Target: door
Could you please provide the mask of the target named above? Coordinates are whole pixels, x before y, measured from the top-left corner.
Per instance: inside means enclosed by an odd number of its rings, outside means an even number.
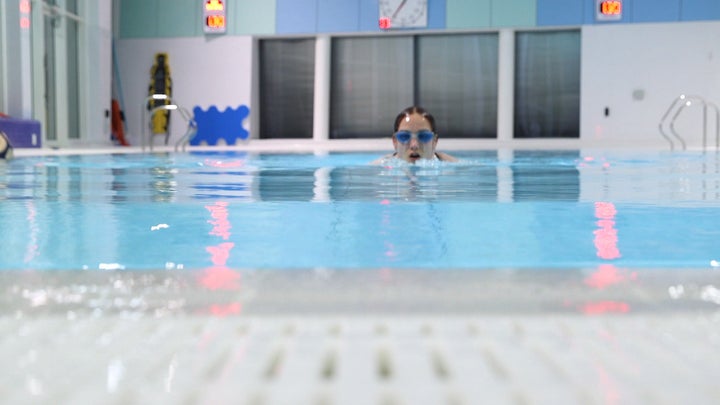
[[[42,60],[44,75],[44,89],[42,96],[45,112],[44,121],[44,131],[45,141],[48,146],[65,146],[72,145],[81,140],[80,122],[81,110],[79,84],[79,59],[80,55],[79,40],[79,27],[83,22],[78,9],[80,0],[44,0],[42,13],[43,17],[43,39]]]

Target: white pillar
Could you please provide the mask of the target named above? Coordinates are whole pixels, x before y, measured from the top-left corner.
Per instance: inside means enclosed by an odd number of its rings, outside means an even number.
[[[499,33],[498,81],[498,101],[497,134],[498,141],[512,141],[514,129],[514,77],[515,31],[508,29],[501,29]]]
[[[13,1],[0,1],[0,17],[2,21],[0,25],[0,38],[3,42],[0,48],[0,82],[0,105],[4,110],[3,112],[16,118],[32,119],[32,97],[31,40],[30,32],[31,28],[31,23],[38,24],[31,16],[31,0],[15,0]],[[43,24],[41,18],[39,24]]]
[[[325,35],[320,35],[316,37],[315,52],[314,98],[313,131],[313,140],[318,141],[324,141],[329,139],[329,115],[330,97],[331,41],[329,36]]]

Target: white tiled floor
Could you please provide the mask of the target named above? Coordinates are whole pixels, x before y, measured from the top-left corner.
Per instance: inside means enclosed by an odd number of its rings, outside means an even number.
[[[720,298],[715,271],[639,271],[631,280],[601,289],[590,289],[586,283],[588,272],[518,272],[508,271],[448,272],[367,270],[348,273],[322,271],[298,272],[243,272],[240,289],[208,291],[195,281],[201,274],[167,272],[7,272],[0,275],[0,350],[2,382],[0,392],[3,403],[94,404],[197,403],[204,404],[361,404],[720,404]]]

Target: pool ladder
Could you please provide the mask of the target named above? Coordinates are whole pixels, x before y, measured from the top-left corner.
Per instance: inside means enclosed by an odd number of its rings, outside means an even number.
[[[679,143],[683,150],[687,150],[687,145],[684,139],[675,129],[675,122],[682,112],[687,108],[697,104],[701,105],[703,109],[702,129],[703,133],[702,143],[703,151],[707,150],[708,108],[714,109],[715,115],[715,149],[717,152],[720,148],[720,109],[715,103],[708,101],[702,97],[698,96],[681,94],[672,103],[659,122],[659,129],[662,136],[669,142],[671,150],[674,150],[675,146],[673,139]],[[664,129],[665,125],[669,131],[669,135]]]
[[[176,143],[174,148],[176,152],[180,150],[185,151],[186,146],[192,139],[196,135],[198,127],[193,115],[185,108],[172,103],[167,95],[163,94],[154,94],[146,98],[142,106],[141,117],[142,126],[141,141],[142,150],[144,153],[147,142],[151,153],[153,150],[153,137],[156,135],[162,135],[162,133],[155,134],[151,130],[147,137],[145,132],[150,129],[152,124],[150,120],[156,112],[166,110],[170,111],[177,110],[182,118],[187,122],[187,129],[185,133]],[[167,100],[168,104],[161,105],[153,108],[149,114],[149,118],[146,117],[146,107],[151,100]],[[165,145],[168,144],[170,133],[168,124],[168,130],[165,134]]]

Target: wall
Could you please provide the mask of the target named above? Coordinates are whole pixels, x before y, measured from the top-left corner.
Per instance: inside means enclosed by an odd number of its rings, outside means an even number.
[[[595,0],[428,0],[428,29],[440,30],[535,27],[567,25],[598,25],[657,22],[672,22],[714,20],[720,19],[720,3],[716,0],[623,0],[623,18],[616,22],[595,22]],[[228,20],[227,35],[251,35],[380,32],[378,25],[378,0],[226,0]],[[122,0],[119,33],[119,38],[144,38],[201,36],[201,0]]]
[[[720,20],[720,2],[713,0],[625,0],[623,19],[618,22],[595,22],[595,0],[429,0],[429,30],[494,30],[510,28],[525,29],[577,26],[582,27],[581,137],[596,143],[617,142],[642,144],[664,142],[657,127],[661,117],[673,99],[683,92],[693,92],[712,99],[719,89],[720,74],[714,55],[719,55],[720,22],[710,20]],[[382,33],[377,26],[377,0],[227,0],[229,25],[227,34],[217,36],[202,35],[200,2],[192,0],[123,0],[121,4],[118,48],[131,140],[139,133],[140,104],[146,95],[153,53],[161,51],[169,52],[177,102],[188,107],[216,105],[221,109],[226,106],[251,105],[252,72],[252,36],[319,35],[337,33]],[[679,132],[696,134],[701,131],[695,111],[690,110],[678,119]],[[180,137],[184,128],[174,125],[172,137]],[[603,115],[607,106],[610,115]],[[248,120],[246,130],[253,124]]]
[[[644,143],[654,142],[661,137],[658,126],[662,117],[677,97],[682,94],[696,95],[720,104],[720,22],[696,22],[691,23],[657,24],[639,24],[583,27],[581,129],[584,138],[593,140],[600,144],[606,141]],[[701,135],[702,109],[698,106],[693,106],[683,111],[677,120],[677,132],[685,137],[692,145],[700,145]],[[707,124],[714,140],[715,125],[713,120]],[[609,117],[604,115],[606,106],[609,110]]]
[[[125,114],[128,126],[128,139],[131,145],[140,145],[140,119],[150,80],[150,70],[154,61],[154,55],[159,52],[168,52],[168,60],[173,84],[171,97],[174,103],[191,111],[196,105],[205,110],[214,105],[222,112],[227,108],[250,104],[251,84],[252,39],[247,36],[217,36],[211,37],[122,40],[117,43],[117,50],[125,97]],[[171,119],[171,140],[178,140],[187,129],[183,121],[178,117]],[[156,139],[155,143],[159,144],[160,140]]]

